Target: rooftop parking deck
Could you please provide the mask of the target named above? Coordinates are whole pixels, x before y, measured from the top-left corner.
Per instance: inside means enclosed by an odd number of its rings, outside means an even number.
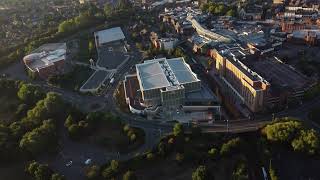
[[[289,87],[296,90],[304,88],[308,83],[308,79],[302,74],[298,72],[292,67],[288,65],[282,63],[274,58],[270,58],[264,60],[256,61],[252,63],[252,68],[264,77],[272,84],[278,85],[284,87]]]

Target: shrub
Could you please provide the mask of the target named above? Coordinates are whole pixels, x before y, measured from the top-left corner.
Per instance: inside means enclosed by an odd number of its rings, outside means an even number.
[[[127,171],[123,176],[123,180],[137,180],[137,177],[133,171]]]
[[[86,177],[89,179],[97,179],[100,175],[100,167],[96,165],[94,165],[90,167],[86,170]]]
[[[242,142],[240,138],[238,137],[233,139],[232,139],[222,145],[220,152],[221,155],[229,155],[238,150],[239,149]]]
[[[123,128],[124,133],[128,133],[129,129],[130,131],[130,127],[127,123]]]
[[[206,166],[202,166],[204,165],[200,166],[192,173],[192,180],[208,180],[209,178],[208,172]]]
[[[133,142],[136,140],[136,135],[134,134],[133,133],[130,137],[130,141]]]
[[[218,150],[215,148],[211,148],[208,152],[209,157],[214,160],[218,158]]]
[[[150,152],[151,153],[146,154],[148,155],[146,156],[147,160],[153,160],[154,158],[154,154]]]
[[[182,163],[183,162],[185,158],[183,154],[181,153],[177,153],[175,159],[178,163]]]

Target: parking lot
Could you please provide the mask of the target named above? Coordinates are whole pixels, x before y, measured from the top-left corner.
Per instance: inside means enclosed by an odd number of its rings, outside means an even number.
[[[80,89],[80,91],[85,92],[95,91],[98,90],[107,79],[111,79],[113,75],[114,74],[110,71],[96,70],[85,83]]]
[[[123,42],[118,42],[116,43],[110,43],[99,48],[98,52],[99,54],[99,58],[97,62],[97,65],[100,67],[107,69],[119,69],[128,59],[129,61],[129,54],[128,56]]]

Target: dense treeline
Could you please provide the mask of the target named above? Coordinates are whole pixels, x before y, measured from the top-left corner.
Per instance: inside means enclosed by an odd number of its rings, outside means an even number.
[[[106,179],[121,178],[124,174],[128,174],[128,171],[142,175],[149,174],[146,171],[158,170],[163,173],[163,178],[168,178],[171,173],[179,172],[190,169],[192,166],[193,171],[189,176],[194,180],[219,179],[250,179],[261,173],[261,167],[265,167],[270,176],[273,180],[282,178],[280,166],[275,161],[283,153],[295,154],[299,157],[314,157],[318,156],[319,150],[319,135],[315,131],[304,126],[301,122],[291,119],[280,119],[266,126],[260,131],[238,135],[230,134],[202,134],[200,128],[194,126],[191,130],[191,134],[186,134],[182,124],[176,124],[173,129],[172,135],[167,136],[161,140],[157,147],[128,161],[122,162],[113,160],[104,166],[100,167],[96,166],[86,172],[91,177]],[[176,169],[178,165],[182,169],[170,172],[170,168]],[[163,167],[164,164],[170,167]],[[139,179],[140,177],[134,176]]]
[[[44,152],[51,152],[56,150],[57,144],[56,128],[57,122],[60,118],[64,118],[65,114],[65,104],[58,94],[50,92],[45,94],[39,87],[21,82],[11,80],[1,79],[0,82],[1,96],[10,96],[10,98],[17,98],[18,102],[16,105],[16,111],[12,112],[14,117],[5,121],[4,120],[0,122],[0,159],[3,161],[30,157],[34,155],[38,155]]]
[[[224,15],[229,16],[236,16],[237,10],[236,12],[236,7],[232,6],[228,6],[224,4],[218,3],[208,2],[210,3],[204,4],[201,7],[201,9],[202,11],[210,13],[214,15],[220,16]]]
[[[51,170],[47,164],[41,164],[35,161],[29,162],[25,169],[26,173],[30,175],[33,179],[38,180],[65,180],[65,178],[64,176],[54,172],[52,169]]]
[[[268,125],[262,130],[262,134],[264,134],[269,141],[277,143],[282,143],[280,144],[291,146],[291,147],[294,151],[306,153],[312,155],[319,153],[319,147],[320,143],[318,134],[315,130],[304,127],[302,123],[298,121],[292,120],[285,120]]]

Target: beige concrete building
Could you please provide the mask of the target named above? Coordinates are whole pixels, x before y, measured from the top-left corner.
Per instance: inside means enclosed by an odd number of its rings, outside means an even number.
[[[239,101],[246,105],[252,112],[257,112],[263,110],[264,104],[270,84],[264,79],[256,73],[251,70],[239,60],[246,58],[246,53],[250,54],[244,50],[240,48],[233,48],[226,50],[219,51],[214,49],[211,53],[211,56],[215,59],[216,63],[216,68],[217,72],[227,88],[229,88],[229,92],[232,97],[234,97],[235,101]]]

